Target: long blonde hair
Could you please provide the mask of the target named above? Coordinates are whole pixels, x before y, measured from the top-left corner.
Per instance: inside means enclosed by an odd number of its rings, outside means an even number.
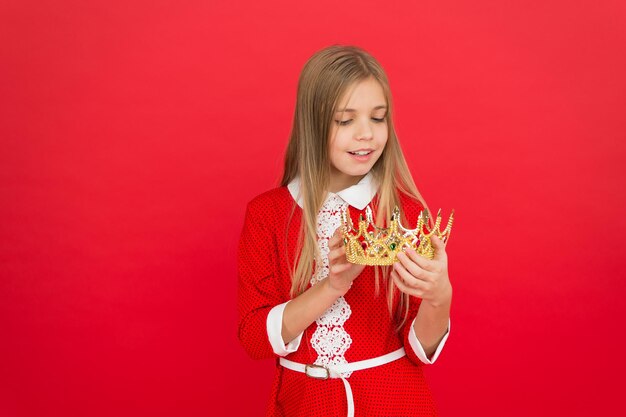
[[[313,264],[321,265],[321,256],[317,241],[317,215],[325,200],[330,180],[329,138],[333,116],[343,94],[356,83],[372,77],[381,84],[386,100],[387,110],[388,139],[382,154],[370,171],[379,187],[378,207],[374,210],[374,221],[377,226],[384,227],[389,224],[393,206],[402,207],[398,190],[417,200],[427,209],[426,204],[414,183],[395,132],[392,116],[392,98],[387,76],[377,60],[361,48],[354,46],[333,45],[317,52],[307,61],[299,77],[294,118],[284,162],[284,169],[280,186],[287,186],[294,178],[299,177],[303,210],[296,252],[300,251],[298,260],[293,263],[291,296],[295,297],[306,290],[313,272]],[[395,287],[389,276],[391,267],[380,267],[387,290],[387,298],[390,315],[393,311]],[[405,321],[408,310],[408,296],[402,293],[396,315],[401,321],[400,327]],[[375,267],[376,290],[379,294],[380,283],[379,267]],[[297,205],[294,201],[290,222]],[[401,220],[407,224],[403,213]]]

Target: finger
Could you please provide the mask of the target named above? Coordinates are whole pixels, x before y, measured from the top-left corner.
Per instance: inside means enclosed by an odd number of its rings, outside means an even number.
[[[329,263],[344,263],[343,261],[347,262],[346,254],[344,246],[337,247],[339,248],[334,249],[329,252],[328,257]]]
[[[352,274],[352,279],[354,279],[359,276],[365,267],[366,265],[357,264],[347,263],[346,269],[341,272],[347,271],[351,276]],[[342,267],[344,266],[342,263]]]
[[[430,272],[430,271],[419,264],[421,263],[416,262],[405,253],[400,251],[397,255],[400,264],[410,273],[414,276],[421,279],[428,280],[429,276],[425,273]],[[415,255],[416,258],[420,257],[420,255],[416,254]]]
[[[358,264],[350,264],[351,266],[354,270],[356,274],[355,278],[359,276],[364,269],[366,265]]]
[[[446,235],[439,237],[437,235],[437,239],[441,241],[443,245],[444,249],[447,245],[448,241],[450,234],[451,233],[447,233]]]
[[[395,284],[401,292],[421,298],[424,295],[422,290],[407,286],[399,276],[396,271],[392,271],[391,274],[393,280]]]
[[[421,270],[419,271],[418,275],[414,275],[407,270],[401,263],[397,262],[393,264],[394,270],[400,277],[405,284],[410,287],[426,290],[429,285],[430,275],[427,271]]]
[[[333,234],[329,240],[329,247],[332,247],[339,246],[342,241],[343,237],[343,233],[342,232],[341,227],[338,227]]]
[[[406,250],[405,255],[411,261],[416,264],[422,269],[431,272],[436,272],[438,268],[436,263],[419,254],[414,250],[414,249],[410,248]],[[400,252],[397,254],[400,255]]]
[[[447,253],[446,255],[445,248],[446,244],[436,235],[433,234],[433,236],[431,236],[431,242],[435,251],[434,252],[434,260],[445,260],[447,257]]]
[[[336,264],[332,265],[329,269],[330,273],[332,273],[336,275],[344,272],[349,269],[352,265],[353,264],[347,263],[343,264]]]

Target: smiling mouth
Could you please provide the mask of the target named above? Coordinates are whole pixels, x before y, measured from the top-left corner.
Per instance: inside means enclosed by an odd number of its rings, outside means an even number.
[[[368,151],[361,151],[347,152],[349,153],[356,156],[364,156],[368,155],[374,151],[372,150]]]

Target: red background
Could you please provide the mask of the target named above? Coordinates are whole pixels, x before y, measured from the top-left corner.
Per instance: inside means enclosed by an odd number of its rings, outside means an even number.
[[[454,293],[451,336],[441,357],[427,373],[442,416],[619,415],[625,412],[622,392],[626,342],[623,330],[625,200],[626,126],[626,8],[623,1],[523,1],[339,2],[173,1],[2,1],[0,12],[0,416],[154,416],[263,415],[274,363],[249,360],[236,340],[236,248],[247,200],[277,184],[293,112],[298,74],[307,58],[320,48],[335,43],[360,45],[376,56],[388,72],[395,99],[397,131],[416,182],[432,208],[456,209],[456,224],[448,250]]]

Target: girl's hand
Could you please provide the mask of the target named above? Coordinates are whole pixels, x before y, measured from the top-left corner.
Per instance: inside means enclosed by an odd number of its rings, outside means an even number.
[[[413,249],[409,249],[405,252],[399,252],[397,256],[400,262],[394,262],[391,275],[400,291],[407,294],[420,298],[436,307],[450,303],[452,294],[452,288],[449,280],[448,271],[447,255],[445,251],[445,245],[437,236],[433,235],[431,241],[435,250],[434,259],[430,260],[418,254]]]
[[[345,247],[340,226],[329,240],[329,252],[328,256],[329,264],[329,274],[327,280],[327,286],[338,295],[337,297],[345,295],[350,288],[354,279],[356,279],[364,269],[365,265],[361,265],[353,264],[347,261]]]

